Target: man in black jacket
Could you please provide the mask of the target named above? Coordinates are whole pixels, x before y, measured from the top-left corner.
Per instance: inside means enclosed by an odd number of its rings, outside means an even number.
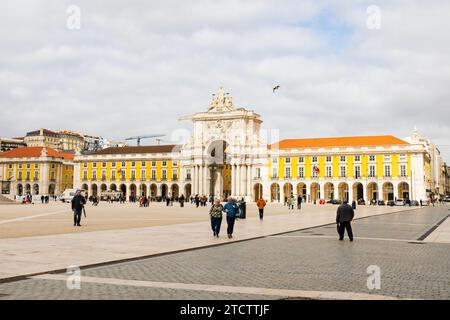
[[[302,202],[302,197],[303,196],[299,195],[297,197],[297,209],[299,209],[300,211]]]
[[[74,212],[74,226],[81,226],[80,224],[83,207],[86,202],[85,198],[81,195],[81,191],[77,190],[76,194],[73,198],[71,203],[73,212]]]
[[[353,208],[349,205],[347,201],[343,201],[345,202],[339,206],[337,210],[336,220],[337,226],[338,224],[339,240],[343,241],[345,230],[347,230],[348,238],[349,236],[350,241],[353,241],[353,235],[351,225],[351,220],[352,222],[354,216],[354,212]]]

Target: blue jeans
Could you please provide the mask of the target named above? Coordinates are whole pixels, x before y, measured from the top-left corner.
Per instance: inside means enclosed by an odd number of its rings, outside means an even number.
[[[223,218],[211,217],[211,227],[213,231],[214,235],[219,235],[222,219]]]
[[[82,210],[83,209],[75,209],[73,210],[74,214],[74,225],[79,225],[81,220]]]

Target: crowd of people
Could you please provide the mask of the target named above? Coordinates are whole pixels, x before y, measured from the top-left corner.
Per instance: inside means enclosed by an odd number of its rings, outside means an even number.
[[[303,197],[299,195],[296,198],[293,194],[289,197],[285,197],[284,202],[285,206],[289,207],[287,208],[293,210],[294,210],[294,207],[297,207],[298,211],[299,209],[300,211],[303,200]]]

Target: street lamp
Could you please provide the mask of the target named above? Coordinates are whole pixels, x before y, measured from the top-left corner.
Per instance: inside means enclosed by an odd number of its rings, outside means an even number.
[[[214,188],[215,184],[214,177],[216,168],[217,170],[217,165],[214,159],[211,166],[211,189],[210,191],[212,196],[214,197],[215,192]]]

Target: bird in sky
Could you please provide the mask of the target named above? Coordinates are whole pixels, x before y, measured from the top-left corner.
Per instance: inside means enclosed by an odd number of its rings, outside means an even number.
[[[274,87],[273,88],[273,92],[274,92],[280,88],[280,86],[278,85]]]

